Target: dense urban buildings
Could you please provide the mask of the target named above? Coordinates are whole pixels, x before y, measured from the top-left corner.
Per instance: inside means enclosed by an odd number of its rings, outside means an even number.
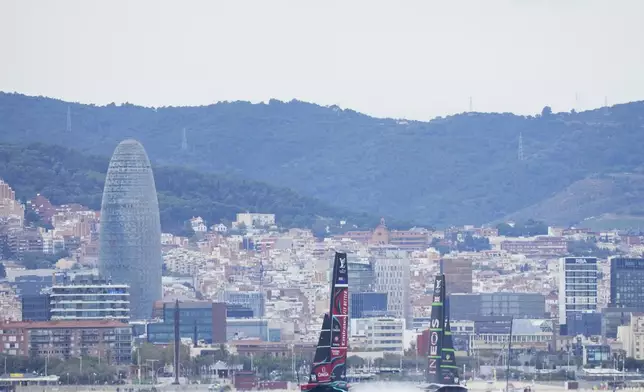
[[[421,250],[426,248],[429,244],[431,238],[431,234],[428,230],[421,228],[415,228],[408,230],[401,231],[397,230],[389,230],[386,225],[385,220],[383,218],[380,223],[373,231],[349,231],[343,234],[334,236],[338,239],[346,238],[358,242],[374,246],[390,246],[407,250]]]
[[[111,159],[106,177],[101,209],[100,240],[100,259],[99,264],[101,276],[114,283],[127,284],[130,288],[131,318],[136,319],[150,319],[154,302],[162,298],[161,277],[162,273],[161,238],[159,211],[155,183],[150,162],[142,145],[134,140],[125,140],[117,146]]]
[[[148,164],[131,164],[145,154],[133,141],[136,152],[119,151],[115,156],[108,188],[104,216],[81,205],[54,205],[39,194],[20,207],[40,215],[49,227],[20,227],[17,217],[0,218],[0,244],[10,257],[5,263],[7,278],[0,281],[0,312],[3,328],[2,351],[10,355],[45,356],[74,357],[77,349],[111,363],[126,363],[132,345],[153,344],[160,350],[174,340],[175,300],[179,300],[179,330],[182,343],[191,346],[191,360],[217,352],[223,343],[231,353],[257,359],[266,354],[289,357],[295,353],[311,354],[318,337],[323,314],[329,310],[329,282],[333,251],[340,249],[348,253],[350,332],[351,353],[369,361],[385,354],[407,354],[415,341],[420,358],[425,355],[432,300],[431,287],[437,272],[446,274],[452,337],[457,356],[472,367],[474,360],[493,365],[496,357],[502,360],[512,328],[512,356],[524,364],[527,373],[536,359],[563,365],[557,356],[568,350],[572,360],[592,366],[607,366],[601,360],[619,354],[621,349],[635,357],[640,345],[644,276],[639,276],[643,240],[637,234],[548,227],[549,237],[513,237],[502,234],[503,228],[464,226],[441,230],[429,229],[390,230],[383,221],[371,231],[350,231],[317,239],[311,230],[279,228],[279,217],[269,213],[239,213],[236,221],[211,222],[199,216],[185,217],[190,237],[168,233],[158,234],[165,274],[156,283],[163,291],[152,304],[140,307],[147,314],[140,318],[128,313],[135,303],[150,297],[128,295],[129,283],[115,281],[103,256],[118,253],[131,258],[142,253],[148,264],[128,263],[129,276],[139,267],[146,275],[152,271],[148,250],[156,248],[137,227],[149,227],[151,171]],[[565,246],[619,255],[615,257],[559,257]],[[55,261],[46,264],[49,268],[24,269],[22,257],[43,254]],[[100,243],[121,238],[115,249],[99,254]],[[59,341],[74,341],[71,349]],[[141,203],[146,207],[138,211],[133,203]],[[122,223],[109,226],[113,217]],[[126,266],[117,264],[117,273]]]

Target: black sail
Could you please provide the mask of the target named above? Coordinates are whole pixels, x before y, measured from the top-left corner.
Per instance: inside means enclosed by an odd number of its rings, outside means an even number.
[[[320,363],[325,362],[329,360],[329,352],[330,344],[329,346],[330,338],[330,327],[331,327],[329,315],[325,313],[318,343],[316,350],[314,359],[314,363]]]
[[[325,316],[309,379],[309,385],[324,384],[346,381],[346,363],[348,344],[348,308],[349,304],[347,258],[346,253],[335,253],[331,285],[330,310]]]
[[[451,385],[458,384],[458,374],[455,359],[455,352],[451,335],[448,310],[446,307],[446,299],[445,278],[444,273],[436,276],[434,284],[431,317],[429,333],[428,362],[427,382],[432,383],[446,385]]]
[[[444,338],[441,350],[441,363],[440,365],[442,384],[458,384],[458,370],[455,359],[455,352],[448,316],[445,320]]]

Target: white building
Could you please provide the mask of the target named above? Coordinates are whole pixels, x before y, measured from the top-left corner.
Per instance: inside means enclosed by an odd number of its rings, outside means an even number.
[[[373,263],[374,267],[375,292],[387,293],[388,297],[387,302],[387,311],[395,317],[405,319],[407,325],[412,325],[412,313],[410,295],[410,261],[406,251],[389,248],[381,248],[376,251],[377,254]]]
[[[598,271],[597,258],[593,257],[566,257],[559,259],[559,297],[558,301],[559,313],[559,324],[562,325],[566,324],[567,315],[574,313],[593,313],[597,311],[598,295],[598,282],[597,273]]]
[[[644,313],[631,313],[631,320],[629,325],[619,326],[617,336],[618,340],[622,342],[622,347],[626,353],[626,357],[633,358],[639,361],[644,359]]]
[[[385,318],[372,318],[350,319],[351,326],[350,330],[352,340],[358,344],[361,350],[370,351],[379,351],[403,354],[405,348],[403,336],[405,328],[405,319],[383,317]]]
[[[211,225],[211,230],[215,232],[224,234],[225,233],[229,230],[228,229],[225,224],[220,223],[212,226]]]
[[[234,226],[237,227],[242,224],[247,228],[258,226],[271,226],[275,225],[275,214],[248,213],[238,213],[236,216],[236,222],[234,222]]]
[[[43,247],[43,254],[55,254],[59,252],[64,250],[65,248],[64,238],[55,234],[53,230],[49,230],[42,233]]]
[[[203,218],[199,217],[194,217],[190,219],[190,221],[191,227],[194,232],[199,233],[203,233],[207,232],[207,227]]]

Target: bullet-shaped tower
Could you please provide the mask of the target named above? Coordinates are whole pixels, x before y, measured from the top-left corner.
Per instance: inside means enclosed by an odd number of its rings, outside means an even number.
[[[161,232],[158,199],[151,165],[145,150],[139,142],[134,140],[125,140],[117,146],[110,161],[105,183],[101,210],[99,267],[101,275],[115,283],[124,283],[130,285],[130,299],[131,319],[148,319],[152,316],[153,302],[162,298],[162,261],[160,236]]]

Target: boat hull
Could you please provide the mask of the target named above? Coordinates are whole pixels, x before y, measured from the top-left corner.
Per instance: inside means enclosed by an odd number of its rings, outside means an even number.
[[[344,382],[330,382],[332,383],[316,384],[304,384],[299,387],[302,392],[348,392],[350,388],[348,383]]]

